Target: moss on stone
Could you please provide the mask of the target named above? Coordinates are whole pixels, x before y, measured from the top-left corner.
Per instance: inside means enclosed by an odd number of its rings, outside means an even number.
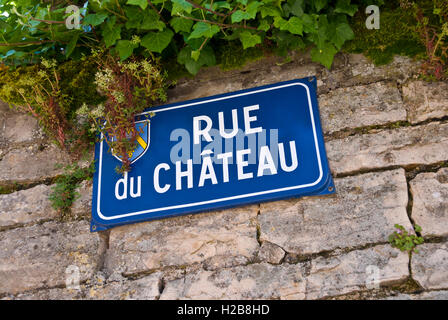
[[[354,17],[351,24],[355,34],[354,40],[347,42],[344,48],[345,51],[353,53],[363,53],[373,61],[377,65],[385,65],[393,60],[394,55],[400,55],[419,58],[425,56],[425,48],[420,39],[416,29],[417,22],[415,18],[413,9],[393,8],[390,6],[382,9],[380,17],[380,30],[374,29],[370,30],[366,28],[365,22],[367,18],[366,14],[362,12],[358,12]]]
[[[78,108],[84,103],[88,105],[96,105],[105,99],[96,92],[96,85],[94,84],[95,74],[97,69],[94,61],[90,59],[84,59],[76,61],[68,61],[57,66],[57,71],[59,78],[59,83],[61,98],[67,100],[65,105],[69,106],[69,110],[64,110],[67,119],[71,119]],[[41,70],[41,65],[32,65],[28,66],[21,66],[15,69],[5,69],[0,72],[0,99],[10,104],[17,105],[24,105],[25,101],[19,93],[19,88],[24,89],[23,94],[27,97],[34,94],[32,88],[35,82],[40,81],[35,75]]]
[[[421,291],[422,291],[422,287],[411,277],[410,277],[404,282],[391,287],[392,290],[397,291],[401,293],[407,294],[412,293],[417,293]]]
[[[239,41],[230,42],[218,45],[215,51],[216,56],[218,64],[222,70],[227,70],[236,69],[244,66],[246,63],[257,60],[265,56],[265,50],[260,46],[244,49]]]
[[[167,81],[170,83],[182,78],[193,78],[194,76],[190,73],[187,70],[184,65],[179,64],[177,61],[176,57],[169,57],[171,58],[166,58],[161,60],[161,63],[163,70],[167,72]]]
[[[8,194],[13,192],[16,190],[13,187],[9,186],[4,186],[0,185],[0,195],[4,194]]]
[[[84,103],[88,105],[96,105],[105,100],[104,97],[100,96],[97,91],[96,86],[94,83],[95,78],[95,74],[98,68],[96,63],[91,59],[87,59],[77,60],[79,61],[69,61],[58,66],[58,72],[61,79],[60,80],[61,94],[70,98],[71,109],[69,113],[69,118],[71,118],[76,110]]]
[[[17,86],[19,83],[21,87],[25,88],[25,92],[32,92],[31,84],[39,68],[38,65],[33,65],[31,66],[22,66],[15,69],[3,69],[0,73],[0,100],[15,105],[23,105],[25,102],[17,90]]]
[[[214,46],[214,50],[216,59],[216,63],[221,69],[225,71],[237,69],[243,67],[246,63],[263,58],[270,50],[269,48],[260,46],[244,49],[239,41],[233,41],[231,42],[217,42]],[[178,63],[175,56],[173,57],[165,58],[161,63],[164,70],[166,70],[168,75],[167,80],[170,81],[174,81],[183,78],[194,78],[194,76],[186,70],[185,66]],[[205,66],[201,68],[206,68]]]

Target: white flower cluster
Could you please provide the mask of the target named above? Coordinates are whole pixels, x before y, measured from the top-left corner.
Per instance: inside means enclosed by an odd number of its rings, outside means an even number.
[[[57,61],[55,59],[47,60],[43,58],[41,62],[44,67],[48,69],[53,68],[57,66]]]
[[[135,61],[122,63],[119,64],[122,69],[123,70],[127,70],[139,75],[140,76],[146,76],[150,73],[151,77],[156,78],[160,76],[160,72],[157,67],[154,66],[150,61],[146,60],[143,60],[139,62],[133,62]],[[142,74],[142,72],[144,73],[146,74]]]
[[[104,106],[101,102],[97,107],[92,110],[90,114],[91,114],[92,117],[97,118],[104,116]]]
[[[143,69],[146,73],[148,73],[152,74],[157,77],[159,74],[159,73],[158,69],[154,67],[151,63],[146,60],[142,60],[144,61],[141,61],[141,65]]]
[[[39,70],[38,73],[37,73],[40,78],[45,78],[47,77],[47,73],[43,70]]]
[[[132,71],[137,71],[138,67],[139,67],[138,63],[134,62],[128,62],[130,63],[125,63],[121,65],[122,69]]]
[[[94,82],[101,91],[107,91],[110,84],[113,83],[114,79],[112,70],[111,70],[107,68],[103,71],[98,71],[95,75],[95,80]]]
[[[76,114],[82,118],[80,119],[87,119],[83,117],[90,117],[94,119],[102,118],[104,115],[104,105],[100,104],[93,109],[91,110],[90,111],[88,105],[84,102],[81,107],[76,111]],[[98,129],[96,124],[92,123],[89,129],[90,133],[95,133]]]
[[[101,103],[94,108],[95,109],[90,110],[86,103],[81,104],[83,105],[75,112],[79,115],[89,115],[94,118],[99,118],[104,116],[104,105]]]
[[[442,33],[441,37],[448,36],[448,22],[447,22],[443,24],[442,29]]]
[[[86,103],[83,103],[82,105],[76,112],[77,115],[88,115],[89,113],[88,107]]]
[[[115,90],[111,92],[114,97],[119,104],[120,102],[120,104],[125,102],[125,97],[123,93],[123,92]]]
[[[130,41],[131,41],[132,44],[136,45],[140,43],[141,41],[140,37],[137,35],[133,35]]]

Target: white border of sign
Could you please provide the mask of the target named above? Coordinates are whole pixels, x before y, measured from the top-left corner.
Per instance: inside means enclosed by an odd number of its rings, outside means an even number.
[[[99,165],[98,180],[97,203],[97,213],[100,218],[104,220],[113,220],[131,216],[139,215],[154,212],[197,206],[213,203],[222,202],[238,199],[251,197],[266,194],[286,191],[314,186],[322,180],[323,176],[322,166],[317,137],[313,111],[309,89],[307,85],[302,83],[291,83],[284,85],[258,90],[229,96],[216,98],[198,102],[188,103],[187,104],[160,109],[154,112],[156,113],[201,104],[229,99],[241,96],[253,94],[297,85],[305,87],[307,94],[311,119],[312,123],[314,138],[320,173],[319,177],[315,182],[307,184],[270,190],[234,196],[210,200],[166,207],[146,210],[123,214],[111,217],[104,216],[101,212],[100,207],[102,165],[103,145],[103,139],[101,139]],[[151,112],[146,112],[141,114],[142,115]]]

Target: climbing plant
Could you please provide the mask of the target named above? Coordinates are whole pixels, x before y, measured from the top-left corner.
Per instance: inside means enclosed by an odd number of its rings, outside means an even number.
[[[76,58],[89,53],[92,47],[103,46],[119,56],[121,60],[126,60],[132,55],[145,56],[150,52],[164,56],[177,56],[177,62],[185,66],[189,72],[195,74],[203,66],[210,66],[216,63],[216,43],[223,42],[239,41],[244,49],[265,45],[273,47],[280,53],[284,53],[288,50],[312,46],[312,59],[330,68],[334,56],[346,41],[354,37],[347,18],[354,15],[358,7],[350,0],[234,0],[230,1],[196,0],[111,0],[73,1],[72,5],[78,5],[79,11],[67,11],[67,1],[39,1],[35,0],[13,1],[1,0],[0,5],[4,14],[0,18],[1,41],[0,58],[6,59],[11,63],[32,63],[41,56],[59,59]],[[79,16],[79,28],[76,23]]]
[[[128,171],[130,167],[130,157],[136,146],[135,142],[139,133],[134,123],[134,117],[148,106],[153,105],[159,101],[166,102],[165,85],[166,74],[160,71],[158,59],[151,57],[139,60],[129,59],[123,63],[115,57],[103,52],[97,51],[93,55],[98,62],[98,71],[94,82],[99,92],[106,97],[105,102],[90,110],[86,104],[76,111],[81,116],[86,115],[92,120],[93,130],[99,129],[102,139],[107,140],[110,148],[116,154],[120,156],[122,164],[120,171]]]

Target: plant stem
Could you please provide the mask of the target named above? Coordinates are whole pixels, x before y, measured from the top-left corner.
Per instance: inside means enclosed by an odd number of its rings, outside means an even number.
[[[65,22],[66,21],[61,21],[45,20],[39,19],[31,17],[31,20],[42,22],[49,24],[64,24]]]
[[[439,35],[439,38],[434,48],[433,53],[433,57],[437,52],[437,50],[443,39],[445,35],[442,33],[443,34]]]
[[[162,21],[166,24],[167,24],[167,23],[161,14],[161,10],[160,13],[155,6],[151,1],[152,0],[147,0],[148,2],[148,3],[155,12],[157,12],[157,13]]]
[[[190,0],[184,0],[189,3],[195,8],[208,11],[209,12],[216,15],[226,17],[226,14],[220,13],[215,11],[211,9],[208,9],[202,6],[197,4],[194,2]]]
[[[0,43],[0,47],[3,46],[16,46],[29,45],[40,44],[52,42],[57,42],[54,40],[41,40],[39,41],[30,41],[26,42],[8,43]]]
[[[113,11],[114,10],[111,10],[104,6],[104,9],[109,12],[121,18],[126,21],[128,20],[126,16],[125,18],[125,16]]]
[[[116,0],[116,4],[119,9],[120,10],[122,15],[124,16],[125,15],[124,11],[120,5],[118,0]]]
[[[220,26],[224,28],[241,28],[246,29],[257,30],[257,28],[248,26],[241,25],[229,24],[220,23],[208,20],[200,19],[195,18],[181,15],[179,15],[183,18],[199,22],[203,22]]]
[[[201,51],[202,49],[209,39],[210,38],[205,38],[205,39],[198,50]]]

